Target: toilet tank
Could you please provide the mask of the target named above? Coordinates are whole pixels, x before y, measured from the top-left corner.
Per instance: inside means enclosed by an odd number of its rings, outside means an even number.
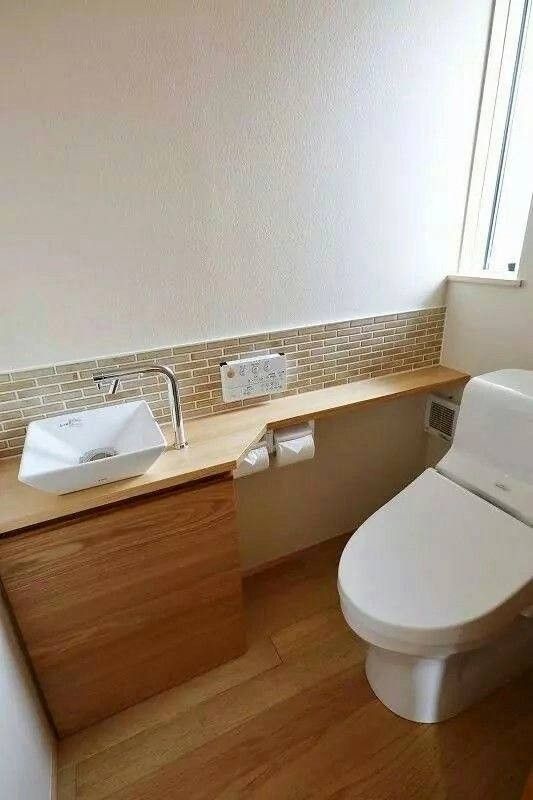
[[[533,371],[507,369],[478,376],[469,381],[464,391],[452,446],[447,454],[436,467],[440,473],[487,499],[529,525],[533,527]]]

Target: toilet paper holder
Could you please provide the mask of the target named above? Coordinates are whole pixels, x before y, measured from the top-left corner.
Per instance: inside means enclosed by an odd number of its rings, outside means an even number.
[[[288,432],[293,429],[294,425],[289,427],[273,429],[267,429],[260,440],[249,448],[250,449],[256,448],[262,446],[266,446],[269,455],[275,455],[276,450],[275,441],[275,436],[279,440],[283,435],[285,431]],[[307,420],[305,424],[309,426],[311,432],[314,437],[315,426],[315,419]]]
[[[275,429],[267,429],[262,437],[248,448],[233,471],[234,478],[241,478],[258,472],[267,470],[271,464],[269,457],[279,455],[279,448],[288,445],[301,437],[309,438],[309,435],[314,440],[314,420],[310,420],[303,424]],[[314,441],[312,453],[307,455],[301,460],[306,460],[314,456]],[[275,466],[283,466],[279,457]],[[293,463],[301,459],[295,458],[286,463]],[[268,456],[265,460],[265,452]]]
[[[275,451],[275,441],[281,441],[292,438],[294,435],[295,428],[301,428],[303,434],[303,429],[307,427],[308,431],[314,436],[315,428],[315,419],[305,420],[305,423],[298,423],[295,425],[286,426],[267,431],[266,433],[271,435],[272,449],[271,453]]]
[[[233,471],[233,475],[234,479],[242,478],[268,469],[270,465],[270,455],[263,437],[261,440],[251,445],[239,460]]]
[[[314,420],[310,420],[302,423],[274,430],[275,467],[283,467],[313,459],[315,454],[314,429]]]

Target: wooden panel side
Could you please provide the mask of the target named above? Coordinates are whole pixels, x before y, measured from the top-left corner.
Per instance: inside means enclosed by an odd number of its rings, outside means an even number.
[[[43,532],[38,530],[0,542],[0,574],[34,668],[59,733],[64,736],[240,654],[244,648],[244,632],[233,482],[227,478],[148,498]]]

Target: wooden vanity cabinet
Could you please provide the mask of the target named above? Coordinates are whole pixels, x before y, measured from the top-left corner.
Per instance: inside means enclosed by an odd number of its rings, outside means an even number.
[[[67,735],[243,653],[245,642],[233,482],[229,475],[138,499],[0,539],[0,577],[38,681],[59,735]]]

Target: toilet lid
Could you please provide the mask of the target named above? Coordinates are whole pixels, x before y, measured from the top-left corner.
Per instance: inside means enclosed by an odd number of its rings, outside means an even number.
[[[361,622],[361,628],[392,639],[438,645],[481,640],[510,621],[533,600],[533,529],[433,470],[429,469],[366,521],[350,539],[341,557],[339,568],[339,590],[343,604],[348,606],[351,617]]]

